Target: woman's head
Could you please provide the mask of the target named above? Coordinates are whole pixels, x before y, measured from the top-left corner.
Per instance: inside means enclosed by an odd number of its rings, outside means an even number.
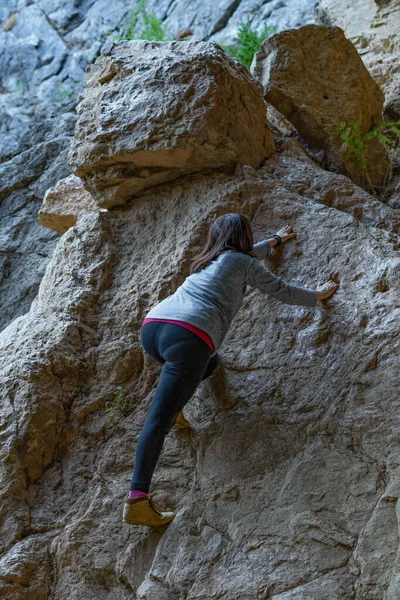
[[[250,220],[246,215],[238,213],[227,213],[216,218],[211,225],[208,233],[208,237],[205,246],[199,255],[195,257],[190,269],[190,274],[200,270],[209,262],[226,250],[232,250],[245,253],[254,257],[253,246],[253,235]]]

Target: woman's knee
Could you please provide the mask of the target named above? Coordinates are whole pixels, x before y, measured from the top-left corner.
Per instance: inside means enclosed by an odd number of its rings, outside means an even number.
[[[140,435],[154,442],[158,442],[163,439],[167,432],[168,424],[168,419],[164,418],[159,414],[151,414],[149,410]]]

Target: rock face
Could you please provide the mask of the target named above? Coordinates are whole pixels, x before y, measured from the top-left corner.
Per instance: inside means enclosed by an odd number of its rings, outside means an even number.
[[[38,213],[46,190],[68,174],[66,163],[68,151],[76,117],[72,112],[56,117],[49,116],[40,126],[33,127],[26,137],[24,149],[13,158],[0,164],[0,330],[16,317],[27,312],[33,299],[37,295],[40,282],[59,237],[56,233],[41,226],[38,222]]]
[[[367,225],[376,227],[398,234],[400,230],[400,212],[397,207],[388,205],[376,199],[353,183],[348,177],[330,172],[320,168],[295,138],[284,140],[280,145],[280,151],[284,150],[282,155],[274,154],[265,166],[264,170],[295,193],[312,199],[323,204],[351,214],[357,220]]]
[[[238,163],[234,172],[208,168],[142,189],[133,200],[104,212],[88,203],[83,212],[66,205],[64,214],[78,217],[59,240],[29,312],[17,318],[0,333],[1,428],[0,443],[0,596],[10,600],[86,600],[90,598],[109,600],[267,600],[398,600],[400,455],[398,441],[399,258],[398,211],[376,201],[342,175],[328,173],[311,161],[297,141],[286,141],[258,167]],[[275,249],[266,266],[286,280],[310,287],[331,277],[341,282],[337,293],[314,309],[285,305],[250,288],[220,350],[221,363],[210,378],[202,383],[183,411],[193,429],[169,432],[150,489],[158,492],[160,508],[173,508],[178,514],[163,534],[121,523],[122,506],[132,474],[137,440],[160,375],[160,366],[144,353],[140,343],[140,323],[150,307],[173,292],[187,275],[190,261],[200,251],[213,218],[230,211],[249,214],[257,242],[290,221],[298,237]],[[260,85],[249,77],[243,93],[247,99],[255,96]],[[101,109],[112,113],[119,105],[119,96],[110,96]],[[121,387],[129,404],[122,411],[114,400]],[[257,133],[244,128],[243,148]],[[110,423],[108,408],[114,406],[116,418]],[[56,188],[68,190],[75,190],[64,182]],[[62,206],[55,207],[62,223]],[[193,61],[202,69],[202,56]],[[214,83],[225,87],[224,77]],[[214,104],[203,106],[212,113]]]
[[[398,592],[394,566],[398,549],[397,503],[400,478],[395,414],[398,410],[397,338],[399,261],[397,236],[358,221],[354,216],[296,193],[268,171],[281,159],[290,170],[291,155],[284,150],[256,170],[246,166],[241,174],[195,174],[148,189],[134,203],[103,213],[86,213],[62,236],[29,313],[16,319],[0,335],[2,395],[2,479],[3,553],[0,569],[1,592],[5,598],[133,598],[155,600],[186,596],[192,600],[267,597],[277,599],[349,600],[354,589],[358,598],[397,600]],[[194,429],[168,436],[153,479],[152,490],[158,491],[161,506],[176,509],[177,517],[162,535],[120,524],[121,510],[133,468],[136,442],[161,371],[140,347],[140,323],[148,308],[181,284],[214,216],[239,210],[251,216],[257,242],[290,219],[299,238],[275,250],[267,266],[287,280],[310,286],[327,277],[336,277],[342,283],[336,295],[315,310],[283,304],[250,290],[221,349],[221,364],[211,378],[202,384],[184,411]],[[110,429],[104,409],[121,384],[134,407]]]
[[[285,31],[265,40],[253,60],[251,71],[263,84],[266,100],[295,125],[299,133],[312,148],[324,150],[327,169],[353,176],[358,183],[366,182],[361,171],[347,156],[338,129],[341,122],[360,121],[360,133],[361,137],[380,124],[384,95],[365,67],[354,46],[348,41],[339,27],[308,25],[296,30]],[[388,163],[384,147],[375,139],[369,141],[366,163],[372,184],[380,185],[387,176]]]
[[[246,68],[237,61],[231,59],[218,47],[205,42],[152,42],[136,40],[113,45],[87,70],[85,95],[77,107],[78,118],[73,141],[69,155],[69,166],[72,172],[81,178],[100,206],[107,207],[122,203],[149,187],[190,173],[225,167],[232,170],[238,162],[257,167],[275,150],[272,135],[267,125],[266,108],[261,85],[251,80]]]
[[[392,120],[400,119],[400,63],[398,59],[400,52],[400,0],[381,1],[367,0],[320,0],[316,13],[317,20],[341,27],[344,31],[346,36],[356,47],[371,75],[382,89],[385,95],[384,115],[385,119]]]

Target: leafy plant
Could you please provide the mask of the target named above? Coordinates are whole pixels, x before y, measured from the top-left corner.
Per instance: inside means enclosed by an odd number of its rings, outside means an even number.
[[[158,41],[167,41],[175,39],[171,36],[167,36],[166,30],[166,26],[163,26],[162,21],[152,12],[148,12],[145,6],[147,0],[139,0],[138,5],[138,10],[132,10],[128,19],[128,27],[123,27],[124,35],[119,39],[126,39],[130,40],[137,39],[142,39]],[[136,29],[139,22],[141,22],[141,30],[139,33]]]
[[[361,134],[361,114],[358,121],[351,120],[347,122],[341,122],[338,128],[338,133],[342,142],[342,147],[345,152],[345,156],[361,174],[367,181],[373,194],[377,197],[382,198],[385,196],[386,190],[393,173],[393,167],[400,149],[400,120],[396,121],[384,121],[374,129],[363,136]],[[368,146],[366,141],[374,138],[378,139],[384,147],[388,158],[388,166],[383,179],[384,185],[379,195],[375,188],[372,184],[367,162]]]
[[[345,151],[346,158],[357,168],[364,171],[366,170],[365,158],[366,148],[360,132],[360,121],[350,121],[348,122],[341,122],[338,128],[339,135],[342,141],[342,147]]]
[[[58,81],[56,84],[56,91],[62,101],[67,100],[67,101],[71,101],[75,98],[77,94],[75,90],[74,90],[65,83]]]
[[[108,417],[109,424],[113,425],[115,422],[119,421],[129,415],[136,406],[136,401],[131,398],[127,398],[126,395],[127,390],[125,390],[122,386],[118,386],[117,389],[118,393],[114,399],[106,409]]]
[[[237,35],[239,42],[237,45],[227,45],[217,42],[226,52],[238,60],[248,68],[249,70],[255,54],[260,48],[263,41],[271,35],[277,29],[273,26],[267,25],[265,24],[261,34],[251,28],[251,23],[249,15],[247,18],[247,22],[241,21],[238,26]]]
[[[366,138],[369,139],[376,138],[387,147],[392,148],[396,150],[400,150],[398,147],[398,142],[400,138],[400,120],[396,121],[384,121],[375,129],[367,134],[366,133]],[[388,135],[390,133],[394,134],[395,138],[394,139]]]

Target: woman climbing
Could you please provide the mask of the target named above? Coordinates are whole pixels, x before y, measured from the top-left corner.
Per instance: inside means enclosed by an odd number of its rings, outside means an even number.
[[[319,283],[315,290],[293,285],[274,275],[258,261],[271,254],[271,247],[283,243],[296,236],[291,226],[286,225],[270,238],[254,244],[250,220],[245,214],[227,213],[215,219],[210,228],[207,241],[202,251],[192,262],[190,274],[177,290],[150,310],[142,323],[141,342],[147,354],[162,365],[160,378],[137,443],[135,465],[129,495],[124,504],[123,521],[130,524],[158,527],[168,524],[176,515],[172,512],[160,512],[156,507],[149,492],[151,479],[166,436],[172,427],[189,426],[181,412],[194,393],[200,382],[210,376],[216,367],[219,359],[217,351],[226,335],[233,319],[242,304],[247,285],[254,287],[284,303],[315,308],[318,300],[327,299],[337,290],[338,284],[330,280],[324,283]]]

